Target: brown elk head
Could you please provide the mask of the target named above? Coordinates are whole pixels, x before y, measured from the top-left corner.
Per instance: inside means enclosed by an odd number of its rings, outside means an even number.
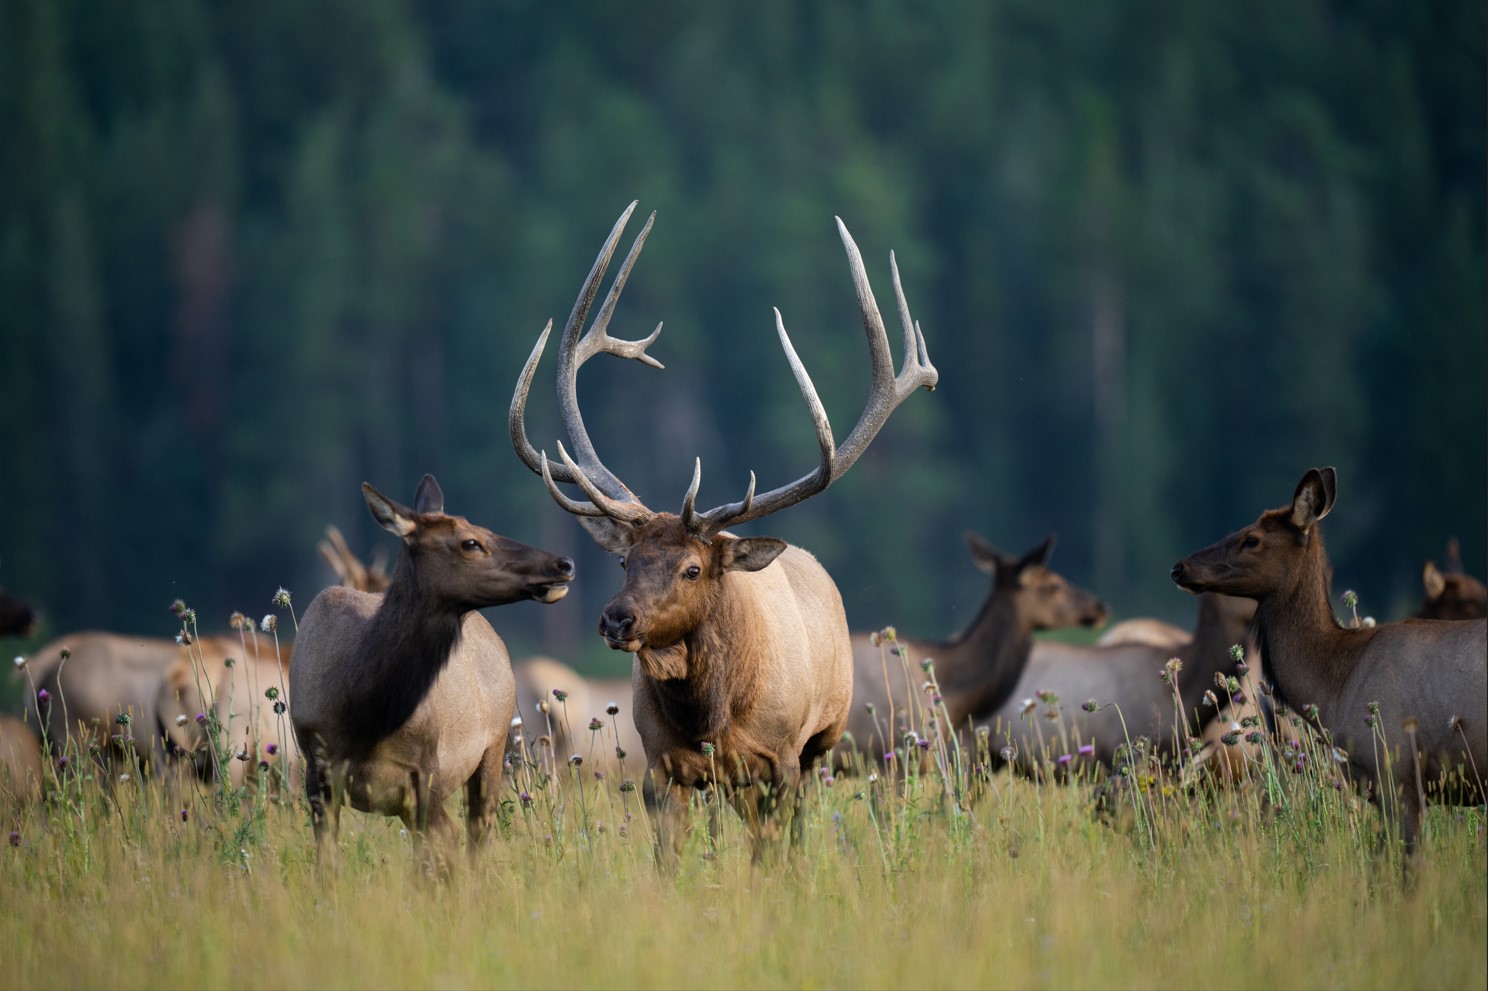
[[[445,514],[443,493],[434,477],[426,473],[417,489],[413,508],[403,506],[364,482],[362,488],[368,506],[379,525],[403,539],[404,553],[397,570],[408,572],[404,580],[413,582],[422,597],[462,611],[528,600],[550,603],[563,599],[574,576],[573,560],[500,536],[461,517]]]
[[[965,538],[974,561],[981,570],[992,575],[998,590],[1014,596],[1018,614],[1026,618],[1034,630],[1060,629],[1073,626],[1096,627],[1104,624],[1109,616],[1108,606],[1096,596],[1068,582],[1064,577],[1049,569],[1048,564],[1056,539],[1054,534],[1049,534],[1041,544],[1020,558],[1004,553],[975,532],[966,531]]]
[[[694,505],[702,474],[699,460],[679,514],[655,513],[644,506],[598,458],[580,415],[576,392],[576,370],[595,353],[604,352],[662,367],[644,350],[658,338],[660,325],[642,341],[621,341],[605,333],[614,307],[654,220],[654,212],[637,237],[590,329],[579,336],[615,247],[636,204],[632,203],[616,222],[581,289],[564,331],[559,354],[558,389],[560,407],[575,458],[558,443],[559,464],[552,463],[527,440],[524,421],[526,399],[552,324],[543,330],[516,386],[510,413],[510,432],[515,450],[530,469],[541,474],[555,501],[581,521],[601,546],[621,556],[626,575],[623,589],[604,610],[599,630],[611,648],[664,650],[694,631],[717,603],[725,574],[763,570],[786,549],[786,542],[770,537],[738,538],[723,532],[726,527],[756,520],[804,500],[823,490],[855,462],[898,404],[920,386],[932,390],[939,377],[929,361],[922,333],[910,316],[892,254],[893,283],[903,330],[905,361],[896,376],[887,335],[856,246],[840,219],[836,222],[848,255],[872,359],[872,392],[859,421],[841,448],[837,448],[828,419],[807,371],[793,349],[778,308],[775,312],[777,334],[812,418],[821,454],[816,469],[794,482],[757,496],[753,473],[743,500],[698,513]],[[572,500],[557,487],[560,482],[579,486],[588,501]]]
[[[1336,495],[1336,470],[1331,467],[1309,469],[1296,487],[1291,505],[1262,513],[1253,524],[1178,562],[1170,572],[1174,582],[1189,593],[1214,592],[1262,600],[1274,593],[1292,591],[1319,563],[1326,568],[1318,523],[1331,511]]]
[[[1425,599],[1420,609],[1416,614],[1417,618],[1455,620],[1481,618],[1488,614],[1488,586],[1463,571],[1457,542],[1454,537],[1448,546],[1448,552],[1441,567],[1430,561],[1425,564],[1422,577]]]

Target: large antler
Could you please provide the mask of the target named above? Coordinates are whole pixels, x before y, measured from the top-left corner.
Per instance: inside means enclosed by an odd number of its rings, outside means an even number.
[[[683,502],[682,519],[689,532],[708,537],[730,526],[762,518],[821,492],[853,465],[898,405],[920,386],[933,391],[939,376],[930,361],[921,329],[911,317],[894,256],[890,253],[892,280],[903,331],[904,367],[895,375],[885,326],[869,284],[858,248],[839,217],[836,222],[849,259],[872,361],[872,390],[860,418],[841,449],[837,448],[829,420],[809,375],[790,342],[779,309],[774,309],[778,335],[815,427],[821,456],[815,470],[791,483],[756,497],[753,472],[744,499],[698,514],[694,505],[701,478],[700,459],[695,462],[694,476]],[[520,378],[511,408],[510,425],[514,448],[531,469],[542,474],[553,497],[567,512],[588,516],[606,516],[632,523],[646,522],[654,515],[600,462],[586,433],[577,405],[575,378],[578,366],[599,350],[662,367],[644,351],[660,332],[661,324],[643,341],[629,342],[609,338],[604,332],[615,303],[654,218],[654,212],[634,244],[591,330],[579,341],[577,335],[620,234],[636,203],[632,203],[619,218],[584,284],[564,332],[558,384],[564,422],[578,454],[577,463],[559,444],[560,465],[553,465],[526,440],[523,418],[526,397],[552,323],[544,330]],[[557,481],[578,484],[591,501],[586,503],[567,498],[557,487]]]
[[[698,514],[693,506],[700,480],[700,462],[696,464],[693,480],[684,501],[682,517],[688,530],[700,534],[714,534],[727,527],[758,519],[797,503],[825,489],[855,464],[895,408],[920,386],[933,392],[939,374],[930,362],[920,326],[912,319],[903,290],[894,253],[890,253],[892,281],[903,332],[903,368],[895,375],[885,326],[866,274],[860,252],[840,217],[835,220],[847,253],[867,337],[872,366],[872,391],[855,427],[841,448],[836,448],[830,424],[809,375],[790,342],[779,309],[775,309],[777,332],[815,426],[820,449],[820,460],[815,470],[794,482],[756,497],[753,472],[745,499]]]
[[[635,342],[610,338],[606,331],[617,302],[656,216],[653,212],[632,245],[589,331],[579,335],[620,236],[637,204],[634,200],[617,219],[578,295],[563,332],[559,350],[558,393],[564,426],[573,443],[578,465],[565,457],[564,464],[543,466],[547,460],[527,439],[525,428],[525,407],[530,387],[553,325],[550,319],[524,367],[510,407],[509,429],[514,449],[531,470],[561,482],[584,485],[585,478],[615,500],[639,504],[628,488],[601,463],[589,438],[577,403],[576,372],[592,355],[602,352],[637,360],[661,370],[663,364],[644,352],[663,330],[660,322],[648,337]]]

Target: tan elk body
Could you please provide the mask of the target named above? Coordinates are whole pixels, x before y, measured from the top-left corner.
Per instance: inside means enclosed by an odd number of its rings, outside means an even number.
[[[515,703],[513,676],[505,644],[477,609],[524,600],[554,602],[563,597],[574,572],[571,560],[529,547],[443,512],[443,495],[432,476],[424,476],[410,510],[363,484],[364,497],[378,522],[404,542],[387,591],[374,595],[335,585],[320,592],[301,618],[290,682],[290,715],[306,761],[306,781],[318,851],[336,830],[343,801],[360,811],[400,817],[415,832],[433,831],[446,845],[455,841],[455,827],[444,807],[445,799],[463,786],[467,799],[466,826],[472,852],[487,836],[499,796],[506,742]]]
[[[1043,759],[1078,753],[1079,744],[1094,747],[1088,758],[1112,767],[1118,746],[1143,735],[1162,752],[1173,754],[1181,707],[1188,732],[1196,732],[1202,719],[1214,713],[1203,709],[1204,692],[1215,689],[1214,675],[1232,672],[1231,645],[1246,643],[1255,603],[1222,596],[1205,596],[1200,602],[1196,627],[1188,643],[1173,648],[1140,642],[1095,647],[1053,642],[1036,642],[1023,675],[1010,698],[994,711],[975,714],[974,722],[991,728],[991,746],[994,756],[1009,745],[1016,752],[1015,765],[1026,772],[1042,766]],[[1179,658],[1178,695],[1161,679],[1170,658]],[[1095,713],[1085,711],[1083,705],[1093,698],[1099,707]],[[1052,705],[1039,700],[1042,692],[1059,697]],[[1058,715],[1057,721],[1044,718],[1051,710]],[[1061,737],[1060,724],[1072,735]]]
[[[43,765],[40,740],[35,727],[7,714],[0,713],[0,809],[25,807],[41,796],[43,784]]]
[[[904,332],[905,364],[896,376],[884,327],[854,243],[839,219],[838,226],[850,263],[872,359],[873,392],[857,425],[840,450],[807,372],[793,350],[777,309],[776,331],[815,425],[821,456],[816,470],[788,485],[756,496],[753,478],[742,501],[699,513],[693,505],[701,479],[698,462],[680,514],[652,512],[601,463],[586,432],[577,402],[576,369],[600,351],[660,366],[645,351],[662,329],[637,342],[609,338],[605,329],[652,222],[638,235],[590,329],[579,335],[621,233],[634,208],[633,202],[615,224],[579,294],[560,343],[558,385],[560,410],[576,456],[558,447],[561,463],[553,464],[527,440],[524,421],[527,394],[552,325],[543,332],[519,380],[510,410],[514,449],[531,470],[542,474],[553,498],[582,522],[601,546],[621,556],[625,584],[600,617],[600,633],[612,648],[634,653],[632,684],[635,718],[649,766],[673,811],[658,821],[658,845],[676,851],[681,837],[675,818],[691,790],[720,785],[749,824],[755,845],[779,824],[776,812],[795,809],[802,772],[838,742],[846,723],[852,690],[852,649],[841,597],[826,570],[809,552],[771,537],[736,537],[725,528],[761,518],[823,491],[857,459],[896,406],[918,387],[933,388],[937,378],[894,272],[894,286]],[[559,482],[580,486],[588,501],[575,501],[556,487]]]
[[[1414,849],[1421,811],[1416,779],[1427,792],[1449,802],[1474,803],[1483,800],[1482,776],[1488,769],[1488,621],[1415,620],[1348,629],[1337,623],[1330,602],[1330,569],[1319,524],[1332,508],[1336,495],[1336,471],[1325,468],[1309,470],[1298,484],[1290,505],[1262,513],[1255,523],[1175,564],[1171,576],[1179,586],[1191,592],[1221,591],[1258,600],[1255,629],[1267,673],[1278,699],[1297,711],[1317,705],[1319,723],[1347,753],[1352,775],[1389,809],[1394,793],[1404,793],[1398,804],[1402,836],[1408,850]]]
[[[934,679],[942,700],[944,716],[955,731],[964,730],[973,714],[996,709],[1012,694],[1028,662],[1036,631],[1076,626],[1099,627],[1108,615],[1107,606],[1091,593],[1074,585],[1047,567],[1054,541],[1053,535],[1021,558],[1006,555],[973,531],[964,535],[976,566],[993,577],[986,599],[969,628],[947,641],[930,641],[896,635],[895,642],[904,654],[894,657],[892,644],[862,633],[853,635],[854,671],[853,703],[848,728],[855,746],[867,757],[880,761],[886,751],[901,746],[905,732],[917,732],[932,722],[927,717],[932,701],[923,688],[928,678],[920,664],[932,660]]]

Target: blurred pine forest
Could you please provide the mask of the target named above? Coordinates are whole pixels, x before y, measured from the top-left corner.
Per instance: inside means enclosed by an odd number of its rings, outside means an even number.
[[[1458,534],[1469,571],[1484,573],[1488,480],[1485,330],[1485,5],[1481,2],[1050,3],[1045,0],[589,3],[355,0],[3,0],[0,25],[0,583],[44,608],[49,634],[87,626],[170,634],[176,596],[220,630],[233,608],[260,616],[281,584],[302,609],[331,576],[314,551],[325,524],[337,523],[366,555],[395,543],[372,524],[357,487],[365,479],[406,501],[423,471],[438,474],[453,512],[579,559],[578,590],[558,607],[515,606],[495,617],[515,649],[607,661],[593,623],[621,576],[510,452],[505,415],[518,371],[546,320],[562,322],[610,224],[632,198],[659,216],[612,328],[632,338],[666,322],[656,353],[666,372],[599,357],[579,377],[600,454],[650,506],[676,510],[699,454],[707,506],[739,498],[752,468],[767,489],[807,472],[815,438],[772,328],[777,305],[843,437],[867,392],[867,356],[834,214],[848,223],[889,310],[888,251],[895,251],[942,386],[908,400],[849,476],[812,501],[753,528],[802,543],[838,578],[853,625],[941,635],[968,623],[986,586],[960,542],[968,527],[1019,553],[1057,530],[1056,567],[1127,614],[1191,621],[1193,606],[1166,578],[1171,562],[1287,500],[1306,467],[1337,465],[1341,499],[1327,529],[1337,590],[1356,588],[1367,611],[1393,619],[1416,605],[1421,565]],[[558,437],[549,353],[528,423],[539,445]]]

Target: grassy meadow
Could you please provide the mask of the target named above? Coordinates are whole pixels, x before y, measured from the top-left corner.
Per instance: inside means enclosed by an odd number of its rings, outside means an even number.
[[[767,845],[757,863],[741,820],[728,811],[712,836],[700,807],[675,868],[656,868],[650,824],[629,770],[597,780],[593,755],[613,749],[609,713],[552,713],[590,731],[590,760],[576,767],[528,740],[509,772],[501,829],[488,847],[435,873],[400,822],[345,812],[335,860],[318,868],[305,800],[291,788],[231,790],[197,778],[163,780],[86,753],[47,769],[49,796],[43,804],[4,798],[11,834],[0,865],[0,983],[7,987],[1233,987],[1484,987],[1488,979],[1488,910],[1483,809],[1435,808],[1427,821],[1421,858],[1403,884],[1401,855],[1380,815],[1339,780],[1323,744],[1298,725],[1266,737],[1238,787],[1163,768],[1138,739],[1109,778],[1084,767],[1075,740],[1053,748],[1036,778],[994,769],[995,736],[952,737],[930,703],[897,759],[852,773],[814,773],[803,794],[804,839],[793,852]],[[1056,714],[1051,701],[1028,718]]]

